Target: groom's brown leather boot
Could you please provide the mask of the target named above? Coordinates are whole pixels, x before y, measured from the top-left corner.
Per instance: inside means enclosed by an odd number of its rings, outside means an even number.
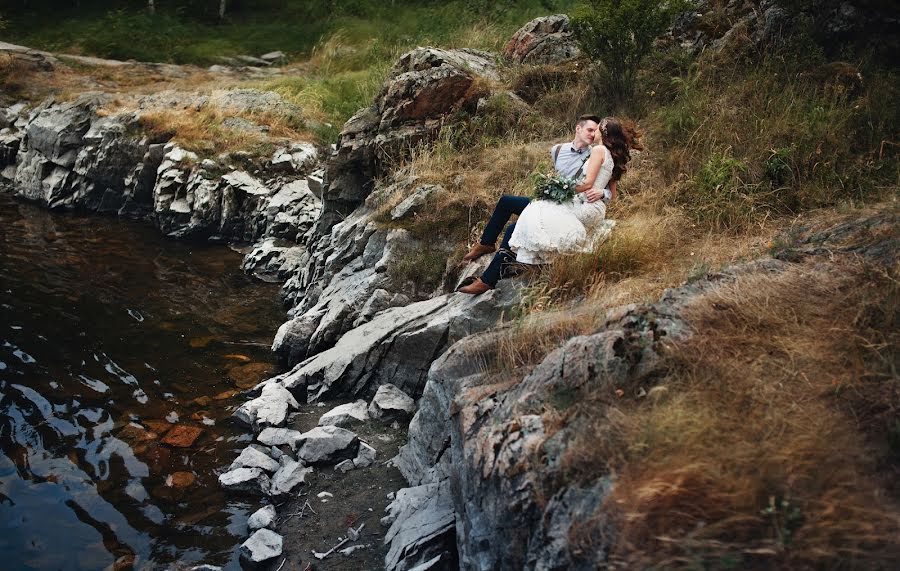
[[[466,286],[460,287],[457,291],[465,294],[478,295],[486,292],[494,288],[488,284],[484,282],[479,278],[477,278],[470,284]]]
[[[463,261],[472,261],[483,255],[494,252],[496,250],[495,246],[489,245],[484,245],[479,243],[472,247],[468,253],[463,257]]]

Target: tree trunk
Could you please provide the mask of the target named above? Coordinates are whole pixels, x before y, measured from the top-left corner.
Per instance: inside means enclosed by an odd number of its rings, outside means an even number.
[[[226,8],[227,0],[220,0],[219,7],[219,18],[223,20],[226,12]]]
[[[151,14],[155,14],[155,0],[148,0],[148,10]]]

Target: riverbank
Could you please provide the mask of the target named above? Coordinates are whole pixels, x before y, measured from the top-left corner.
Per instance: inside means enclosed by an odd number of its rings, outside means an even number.
[[[897,88],[896,73],[837,65],[818,50],[801,62],[777,57],[813,37],[774,33],[786,13],[771,5],[764,11],[730,7],[728,25],[709,26],[708,14],[688,14],[660,43],[665,49],[645,73],[630,109],[644,122],[646,151],[636,154],[610,213],[619,222],[611,239],[590,255],[574,256],[478,297],[452,293],[487,260],[462,266],[459,260],[500,193],[528,193],[527,178],[553,143],[569,135],[572,110],[596,111],[607,104],[562,15],[528,23],[498,54],[471,49],[417,48],[399,57],[375,96],[345,123],[335,146],[316,146],[308,116],[279,94],[243,85],[116,98],[90,95],[7,112],[13,127],[3,135],[4,174],[22,195],[50,206],[141,216],[170,237],[256,244],[244,260],[245,271],[280,282],[289,318],[278,330],[271,347],[284,370],[237,397],[234,416],[254,432],[237,465],[222,466],[220,484],[251,490],[254,503],[276,505],[277,531],[259,532],[246,551],[274,569],[284,561],[336,567],[342,559],[315,558],[328,545],[355,546],[385,533],[385,568],[594,568],[741,564],[751,568],[819,565],[823,553],[854,568],[877,567],[895,554],[897,521],[893,432],[898,391],[895,367],[896,157],[888,141],[896,118],[879,107]],[[388,466],[369,467],[371,445],[380,464],[396,444],[378,445],[379,423],[373,419],[345,429],[313,427],[315,403],[359,398],[370,412],[378,393],[390,385],[416,403],[406,442],[392,462],[408,484],[392,499],[382,528],[372,536],[371,516],[330,519],[350,506],[309,486],[348,485],[397,474]],[[300,498],[328,501],[330,531],[313,530]],[[384,503],[375,490],[349,492],[358,514]],[[859,149],[836,143],[849,137],[862,143]],[[375,557],[374,547],[350,557]],[[286,485],[292,504],[279,504]]]

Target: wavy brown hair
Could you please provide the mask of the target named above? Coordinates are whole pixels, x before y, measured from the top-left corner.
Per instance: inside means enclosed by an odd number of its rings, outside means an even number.
[[[627,170],[627,163],[631,160],[630,150],[643,150],[643,146],[640,141],[641,134],[632,121],[619,119],[615,117],[604,117],[599,124],[603,143],[611,153],[614,162],[614,166],[611,181],[619,181]]]

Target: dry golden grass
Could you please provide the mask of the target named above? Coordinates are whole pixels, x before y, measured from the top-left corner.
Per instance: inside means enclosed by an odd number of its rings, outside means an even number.
[[[751,275],[696,300],[686,313],[696,333],[688,342],[671,348],[672,373],[643,401],[623,401],[616,422],[603,421],[572,446],[568,464],[570,470],[596,470],[605,463],[619,474],[615,491],[606,508],[616,515],[617,540],[612,558],[618,568],[828,568],[888,569],[900,546],[897,496],[886,486],[897,477],[896,459],[889,445],[889,430],[895,430],[900,408],[900,380],[896,371],[900,307],[897,275],[856,260],[844,259],[825,269],[810,261],[776,276]]]
[[[279,115],[268,113],[239,114],[227,113],[215,108],[205,107],[199,110],[194,109],[150,112],[140,114],[140,121],[142,128],[151,138],[174,141],[184,148],[205,156],[212,156],[222,153],[241,151],[257,154],[267,154],[272,152],[273,140],[281,139],[302,140],[311,138],[309,134],[294,127],[291,123],[291,119]],[[266,128],[265,132],[250,130],[230,128],[222,124],[229,118],[240,118]]]

